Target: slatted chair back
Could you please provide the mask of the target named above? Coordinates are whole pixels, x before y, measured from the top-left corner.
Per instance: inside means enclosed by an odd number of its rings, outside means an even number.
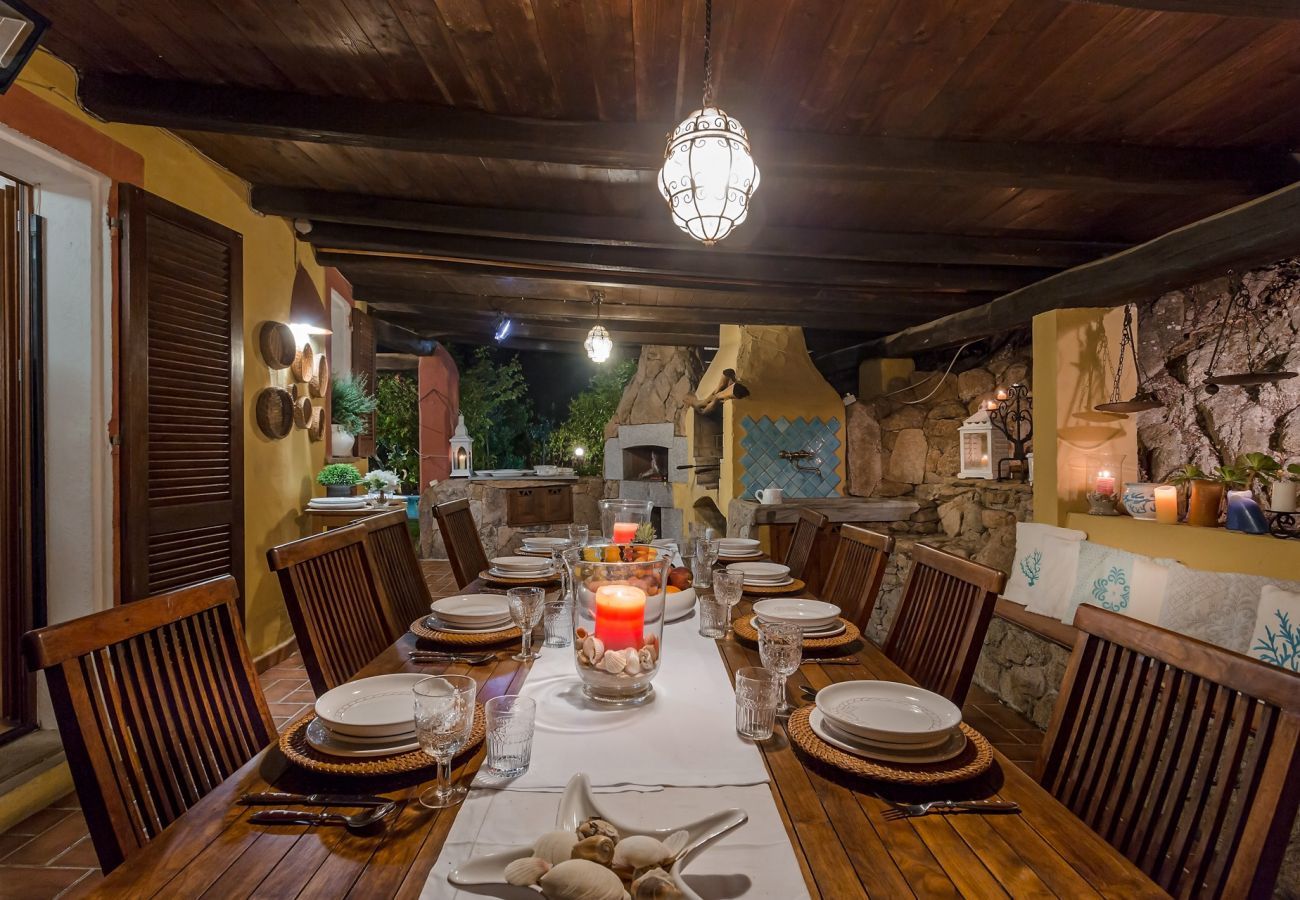
[[[877,600],[886,567],[895,545],[895,538],[852,525],[843,525],[840,530],[838,542],[826,583],[820,595],[825,600],[839,606],[843,616],[862,628],[867,625]]]
[[[947,697],[960,707],[964,702],[998,595],[1005,586],[1006,576],[1000,571],[923,544],[916,544],[913,549],[912,564],[884,648],[885,654],[908,673],[919,685]]]
[[[244,641],[237,607],[238,589],[233,577],[224,576],[25,634],[22,645],[30,669],[44,671],[75,785],[102,870],[109,873],[275,739],[276,731]]]
[[[804,508],[799,510],[799,518],[795,525],[789,546],[785,555],[784,564],[789,567],[791,577],[802,579],[819,533],[828,521],[828,517],[814,510]]]
[[[410,536],[407,513],[403,509],[362,519],[357,523],[365,528],[372,558],[393,613],[398,622],[407,624],[429,615],[432,598]]]
[[[357,672],[385,649],[409,626],[409,620],[400,624],[392,611],[366,542],[367,529],[359,523],[273,547],[267,554],[271,570],[277,573],[303,661],[313,688],[318,695],[353,678]]]
[[[463,588],[476,578],[489,565],[468,500],[458,500],[439,504],[433,508],[441,532],[453,573],[459,587]]]
[[[1266,898],[1271,895],[1300,801],[1300,675],[1094,606],[1083,605],[1073,621],[1078,634],[1040,762],[1041,782],[1064,804],[1174,897]]]

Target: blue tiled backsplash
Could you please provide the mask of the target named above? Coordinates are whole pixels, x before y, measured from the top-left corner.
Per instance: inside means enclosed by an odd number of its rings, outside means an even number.
[[[741,421],[744,432],[741,442],[742,453],[740,463],[745,468],[741,478],[745,497],[752,499],[755,491],[774,486],[782,489],[786,497],[819,497],[836,496],[841,478],[836,471],[841,443],[838,435],[841,425],[840,420],[771,418],[765,415],[757,420],[747,416]],[[779,452],[783,450],[795,451],[808,450],[815,454],[813,458],[797,461],[804,466],[818,465],[818,472],[805,472],[797,470],[794,461],[780,458]]]

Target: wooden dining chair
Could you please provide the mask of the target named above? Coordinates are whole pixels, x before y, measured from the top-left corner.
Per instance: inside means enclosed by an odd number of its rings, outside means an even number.
[[[372,559],[393,614],[397,621],[405,626],[414,621],[429,615],[432,598],[410,536],[407,513],[402,510],[366,517],[358,522],[366,531]]]
[[[354,524],[270,548],[267,554],[270,567],[278,576],[299,648],[312,685],[318,695],[353,678],[358,671],[388,647],[408,627],[410,619],[402,623],[392,611],[367,543],[367,530],[363,524]]]
[[[109,873],[273,741],[277,732],[245,645],[237,607],[238,589],[234,578],[226,576],[27,633],[22,641],[28,667],[44,673],[76,789],[102,871]]]
[[[454,576],[459,587],[463,588],[480,575],[489,565],[468,500],[464,499],[440,504],[433,508],[440,529]]]
[[[818,535],[828,521],[828,516],[811,509],[801,508],[783,563],[790,568],[790,575],[795,578],[802,579]]]
[[[895,545],[895,538],[852,525],[845,525],[841,527],[831,567],[820,598],[840,606],[843,615],[861,629],[865,629],[877,600],[886,567]]]
[[[883,649],[885,654],[903,669],[921,686],[943,695],[959,706],[963,705],[997,598],[1005,585],[1006,575],[995,569],[923,544],[916,544],[913,549],[912,562],[897,610]]]
[[[1078,633],[1040,761],[1041,783],[1065,805],[1174,897],[1265,898],[1271,896],[1300,801],[1300,675],[1132,618],[1084,604],[1073,619]]]

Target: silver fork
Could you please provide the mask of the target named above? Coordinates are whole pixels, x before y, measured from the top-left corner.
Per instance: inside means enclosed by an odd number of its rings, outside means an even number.
[[[884,812],[885,818],[892,820],[922,816],[932,813],[951,812],[996,813],[1015,813],[1020,811],[1019,805],[1011,801],[985,800],[966,800],[962,801],[933,801],[915,804],[905,804],[888,801],[892,806]]]
[[[299,810],[280,809],[259,811],[251,816],[249,821],[258,824],[275,824],[292,823],[312,825],[343,825],[350,829],[361,830],[377,824],[390,815],[396,808],[396,803],[391,801],[380,806],[369,809],[364,812],[350,815]]]
[[[487,663],[496,659],[496,653],[488,652],[473,654],[455,654],[416,650],[409,653],[409,658],[416,663],[437,663],[460,662],[473,666]]]

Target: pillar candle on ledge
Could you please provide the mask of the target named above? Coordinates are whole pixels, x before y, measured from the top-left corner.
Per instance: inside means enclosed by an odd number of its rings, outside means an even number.
[[[632,522],[615,522],[612,527],[612,531],[611,540],[616,544],[627,544],[633,542],[638,528],[638,523]]]
[[[1115,476],[1108,470],[1102,470],[1097,473],[1094,490],[1097,494],[1105,496],[1113,495],[1115,492]]]
[[[645,620],[646,595],[644,591],[632,585],[612,584],[599,587],[595,596],[595,612],[594,633],[603,643],[606,650],[620,650],[641,647]]]
[[[1163,524],[1176,524],[1178,520],[1178,508],[1177,491],[1175,487],[1167,485],[1155,487],[1154,494],[1156,509],[1156,521]]]

